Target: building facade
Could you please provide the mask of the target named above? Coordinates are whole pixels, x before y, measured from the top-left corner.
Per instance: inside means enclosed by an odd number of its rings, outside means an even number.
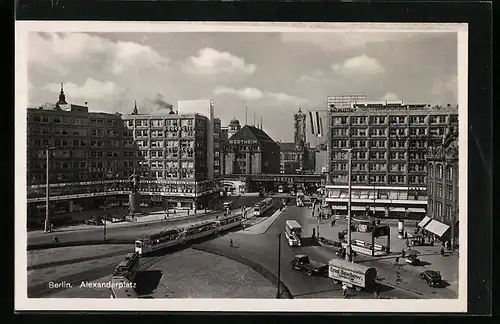
[[[453,132],[447,139],[443,145],[429,150],[428,163],[428,207],[427,209],[429,218],[436,224],[431,226],[427,225],[425,228],[435,235],[441,240],[448,241],[453,244],[458,243],[459,207],[459,176],[458,153],[458,132]]]
[[[128,205],[128,195],[132,188],[129,178],[134,172],[140,176],[138,191],[147,204],[155,204],[176,208],[202,208],[211,204],[216,193],[214,178],[219,170],[216,156],[220,155],[218,144],[220,134],[214,131],[210,140],[207,131],[210,127],[209,117],[198,114],[179,114],[172,112],[161,115],[140,114],[136,105],[131,114],[126,115],[90,112],[87,106],[67,104],[62,88],[59,100],[56,104],[46,104],[40,108],[27,108],[27,155],[28,207],[30,215],[44,215],[46,194],[47,151],[50,155],[49,175],[51,208],[72,212],[76,207],[93,208],[103,205],[105,200],[112,203]],[[220,121],[214,120],[212,129],[220,130]],[[208,159],[210,155],[213,159],[209,166]]]
[[[240,121],[235,118],[233,118],[230,122],[228,127],[227,128],[227,136],[228,140],[230,138],[240,130],[241,128]]]
[[[279,173],[280,167],[280,146],[273,140],[262,130],[253,126],[246,125],[235,134],[229,138],[228,143],[225,149],[225,175],[236,174],[275,174]]]
[[[348,178],[348,148],[352,148],[352,172],[351,183],[355,192],[367,198],[359,198],[359,204],[368,204],[379,207],[379,211],[387,216],[403,214],[407,217],[412,216],[412,210],[424,214],[427,206],[427,169],[426,154],[428,147],[434,143],[441,143],[444,137],[458,129],[458,107],[449,105],[444,107],[424,104],[384,103],[362,103],[354,104],[349,108],[338,109],[332,108],[329,114],[327,170],[331,184],[330,192],[327,194],[333,203],[342,202],[342,193],[347,190]],[[374,191],[367,194],[367,190]]]

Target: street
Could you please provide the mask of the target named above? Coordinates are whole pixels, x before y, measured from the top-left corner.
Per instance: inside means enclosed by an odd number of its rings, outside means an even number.
[[[287,219],[294,219],[303,224],[307,219],[310,209],[291,206],[286,208],[282,215],[274,222],[264,234],[257,235],[242,231],[201,243],[201,249],[222,253],[228,257],[245,258],[260,265],[273,274],[277,274],[278,247],[277,234],[284,231],[285,223]],[[303,273],[297,272],[290,267],[289,262],[294,255],[302,253],[308,255],[313,259],[324,262],[336,257],[334,252],[324,247],[318,245],[310,239],[306,238],[302,247],[290,247],[282,234],[281,251],[281,280],[289,290],[293,298],[342,298],[341,288],[333,283],[331,279],[320,277],[310,277]],[[387,285],[383,285],[380,291],[381,298],[422,298],[421,294],[405,289],[400,289]],[[373,292],[364,292],[350,291],[351,298],[374,298]],[[230,237],[234,242],[234,248],[228,245]]]
[[[221,215],[223,211],[214,211],[206,214],[196,215],[187,218],[168,220],[167,222],[161,221],[157,221],[149,223],[140,223],[123,227],[114,227],[108,226],[106,229],[106,241],[111,242],[114,240],[133,240],[139,237],[153,234],[163,229],[205,220],[214,219],[217,215]],[[58,231],[54,233],[34,235],[28,234],[27,245],[50,244],[54,235],[56,235],[61,243],[95,241],[104,240],[104,226],[96,228],[72,231],[70,227],[67,231]],[[234,196],[234,202],[232,206],[232,210],[239,211],[242,205],[250,206],[259,198],[252,196],[242,196],[238,198]]]

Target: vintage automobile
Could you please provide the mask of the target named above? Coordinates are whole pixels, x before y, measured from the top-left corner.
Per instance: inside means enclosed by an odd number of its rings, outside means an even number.
[[[308,256],[301,254],[293,256],[295,257],[290,261],[290,265],[293,269],[306,272],[310,276],[314,275],[323,276],[328,276],[328,265],[317,261],[310,260]]]
[[[420,273],[420,278],[426,281],[429,286],[434,287],[440,287],[442,284],[442,279],[441,275],[439,271],[431,270],[425,270]]]

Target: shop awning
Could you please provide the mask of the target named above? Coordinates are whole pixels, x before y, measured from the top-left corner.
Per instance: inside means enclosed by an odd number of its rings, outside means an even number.
[[[438,237],[442,237],[449,228],[449,226],[435,220],[431,220],[424,228],[426,230],[438,236]]]
[[[405,208],[401,207],[397,207],[393,208],[390,208],[389,211],[396,212],[404,212],[406,211]]]
[[[422,228],[426,226],[431,220],[428,216],[426,216],[417,224],[419,225],[417,226]]]
[[[417,213],[424,213],[426,212],[425,208],[408,208],[408,212]]]
[[[347,210],[347,206],[343,206],[333,205],[330,207],[334,210]]]
[[[385,210],[385,208],[383,207],[375,207],[375,211],[380,211],[384,212]]]
[[[366,211],[366,207],[358,206],[353,206],[352,205],[351,210],[356,211]]]

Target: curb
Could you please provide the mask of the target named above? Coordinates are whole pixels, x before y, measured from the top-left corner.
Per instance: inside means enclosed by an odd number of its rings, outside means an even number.
[[[197,245],[190,246],[192,249],[221,256],[227,258],[245,265],[249,267],[263,276],[270,281],[273,286],[278,287],[277,276],[270,271],[265,268],[261,265],[242,256],[235,254],[229,253],[225,253],[216,248],[212,248],[205,246]],[[287,286],[281,282],[279,283],[281,294],[281,296],[287,299],[293,299],[293,296],[290,292]]]

